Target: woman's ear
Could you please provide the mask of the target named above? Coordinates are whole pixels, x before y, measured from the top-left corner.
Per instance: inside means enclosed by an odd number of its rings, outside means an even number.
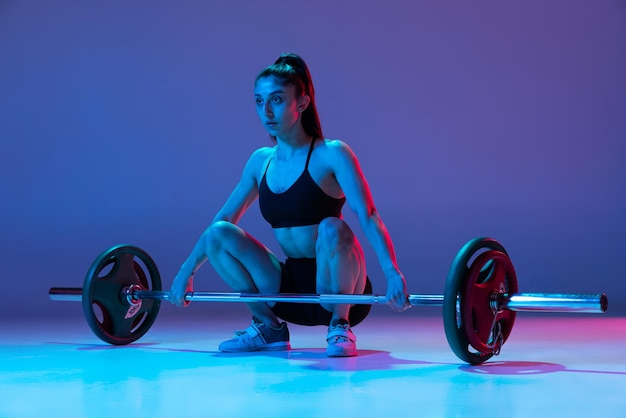
[[[303,95],[298,98],[297,107],[298,112],[302,113],[303,111],[307,109],[310,103],[310,97],[307,95]]]

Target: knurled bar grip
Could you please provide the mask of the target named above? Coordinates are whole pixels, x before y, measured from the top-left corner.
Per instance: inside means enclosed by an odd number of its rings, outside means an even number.
[[[557,294],[521,293],[509,295],[500,294],[492,301],[494,310],[577,313],[601,313],[606,312],[608,305],[608,300],[605,294]],[[191,302],[278,302],[301,303],[346,304],[386,304],[386,297],[381,295],[325,294],[267,294],[245,293],[228,293],[196,291],[186,293],[185,300]],[[56,301],[82,301],[82,288],[50,288],[49,295],[50,299]],[[409,295],[409,301],[412,306],[443,306],[443,295]],[[170,297],[169,292],[162,291],[134,290],[127,295],[130,300],[148,299],[169,301]]]

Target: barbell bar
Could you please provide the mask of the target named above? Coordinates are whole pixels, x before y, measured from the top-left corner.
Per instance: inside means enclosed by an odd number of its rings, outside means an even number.
[[[452,350],[461,360],[474,364],[479,364],[498,354],[510,334],[517,312],[603,313],[609,308],[606,294],[569,294],[519,293],[515,271],[506,251],[499,242],[491,238],[475,238],[465,244],[454,259],[447,278],[443,295],[408,295],[411,306],[442,306],[445,335]],[[117,245],[98,255],[88,271],[82,288],[54,287],[49,290],[49,298],[54,301],[80,301],[88,324],[96,336],[109,343],[119,345],[129,344],[142,337],[154,322],[162,301],[169,301],[170,293],[161,290],[161,279],[156,265],[150,256],[140,248],[129,245]],[[386,304],[386,297],[381,295],[311,294],[272,294],[211,292],[193,291],[184,295],[187,302],[268,302],[346,304]]]
[[[494,295],[493,309],[497,311],[505,310],[514,311],[565,313],[605,313],[608,307],[608,300],[605,294],[556,294],[534,293],[521,293],[509,295]],[[287,293],[275,294],[222,292],[193,291],[185,293],[185,301],[192,302],[277,302],[300,303],[339,304],[360,304],[383,305],[387,303],[386,297],[382,295],[338,294],[291,294]],[[129,288],[124,292],[131,305],[140,300],[153,300],[170,301],[170,293],[165,291],[133,290]],[[83,288],[66,288],[56,287],[49,290],[49,298],[54,301],[71,301],[78,302],[82,300]],[[408,296],[409,303],[413,306],[443,306],[444,295],[412,294]]]

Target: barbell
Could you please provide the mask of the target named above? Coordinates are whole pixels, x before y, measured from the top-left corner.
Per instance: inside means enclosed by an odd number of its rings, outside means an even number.
[[[609,306],[606,294],[563,294],[519,293],[516,274],[507,252],[499,242],[491,238],[475,238],[466,243],[460,250],[453,261],[445,284],[444,295],[409,295],[408,300],[412,306],[442,306],[445,335],[452,351],[462,360],[471,364],[480,364],[498,354],[509,336],[518,311],[584,313],[604,313]],[[49,298],[56,301],[81,301],[86,320],[93,333],[104,341],[116,345],[127,345],[141,338],[154,323],[162,301],[169,301],[170,293],[162,290],[161,279],[155,262],[145,251],[133,245],[117,245],[105,251],[95,259],[88,271],[82,288],[53,287],[49,291]],[[325,294],[287,294],[229,293],[192,291],[186,293],[185,300],[191,302],[273,302],[347,304],[386,304],[386,298],[381,295]]]

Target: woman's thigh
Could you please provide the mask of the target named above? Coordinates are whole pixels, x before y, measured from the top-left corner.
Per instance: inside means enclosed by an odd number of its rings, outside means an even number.
[[[276,256],[265,246],[255,238],[240,227],[229,222],[221,221],[214,224],[208,229],[207,243],[209,260],[220,276],[232,287],[236,289],[245,288],[252,284],[259,292],[268,293],[276,293],[280,290],[281,274],[281,265]]]
[[[327,218],[319,226],[318,240],[316,246],[318,269],[317,279],[318,287],[329,291],[333,289],[342,290],[342,292],[359,293],[364,292],[366,281],[366,265],[363,250],[350,227],[343,220],[336,218]]]

